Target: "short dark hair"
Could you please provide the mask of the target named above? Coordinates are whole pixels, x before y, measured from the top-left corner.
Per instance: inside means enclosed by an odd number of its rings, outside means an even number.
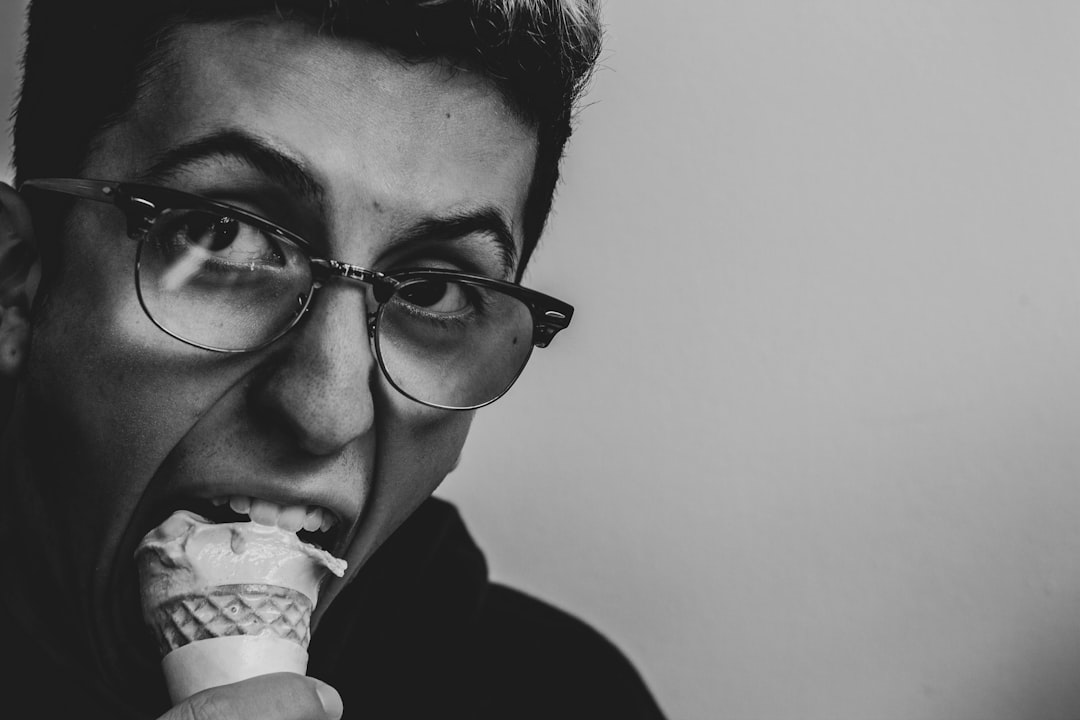
[[[510,107],[538,129],[538,154],[525,211],[524,244],[519,274],[537,244],[550,210],[575,107],[598,59],[602,39],[597,0],[150,0],[32,0],[29,8],[21,90],[14,115],[14,163],[17,183],[29,178],[79,176],[97,138],[129,110],[163,58],[173,31],[182,24],[272,14],[309,23],[322,32],[362,39],[395,51],[408,60],[446,59],[481,72],[497,85]]]

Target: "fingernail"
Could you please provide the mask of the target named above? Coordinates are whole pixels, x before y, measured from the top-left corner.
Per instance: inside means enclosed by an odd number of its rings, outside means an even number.
[[[339,693],[331,686],[315,678],[316,691],[329,720],[341,720],[343,713],[343,703]]]

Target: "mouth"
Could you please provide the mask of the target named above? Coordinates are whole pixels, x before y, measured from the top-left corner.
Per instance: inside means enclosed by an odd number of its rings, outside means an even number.
[[[258,524],[278,527],[296,534],[300,540],[335,554],[339,553],[344,539],[342,531],[343,524],[338,516],[328,508],[317,505],[284,505],[265,499],[239,495],[230,495],[207,498],[193,498],[183,503],[183,507],[202,516],[215,523],[245,522],[249,520]]]

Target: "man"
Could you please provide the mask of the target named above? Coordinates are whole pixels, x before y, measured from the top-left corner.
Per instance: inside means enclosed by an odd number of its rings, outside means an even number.
[[[594,0],[233,1],[35,0],[30,9],[23,83],[15,120],[16,190],[0,189],[0,373],[13,397],[0,457],[6,496],[3,521],[8,656],[22,659],[6,678],[5,711],[15,717],[321,718],[485,718],[660,717],[648,691],[622,656],[589,628],[540,602],[488,582],[483,559],[451,507],[428,497],[458,460],[474,410],[505,393],[530,354],[570,322],[570,306],[517,285],[547,216],[573,105],[599,52],[599,23]],[[144,533],[181,507],[221,520],[246,518],[300,532],[348,560],[349,573],[325,587],[316,610],[309,674],[266,676],[210,690],[170,709],[153,643],[141,620],[132,552]]]

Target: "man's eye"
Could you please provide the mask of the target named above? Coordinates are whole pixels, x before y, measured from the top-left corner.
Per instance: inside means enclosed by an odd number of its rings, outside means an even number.
[[[229,216],[197,212],[179,213],[167,219],[166,227],[159,229],[160,237],[175,246],[175,251],[186,253],[196,251],[204,254],[206,259],[226,264],[249,265],[281,265],[282,255],[279,244],[269,235],[253,225]]]
[[[222,217],[212,221],[188,225],[189,241],[208,250],[216,252],[229,248],[240,235],[244,227],[242,223],[232,218]]]
[[[435,313],[456,313],[469,308],[470,300],[465,288],[462,284],[453,282],[430,280],[412,283],[401,290],[398,296],[409,303]]]
[[[415,252],[402,253],[401,257],[395,258],[393,262],[378,266],[380,270],[391,273],[422,269],[462,273],[492,278],[509,280],[507,269],[498,255],[479,249],[463,245],[460,247],[446,246],[435,248],[424,246]]]
[[[251,225],[227,216],[215,217],[199,215],[189,219],[182,229],[186,242],[212,252],[219,253],[226,251],[235,254],[257,254],[265,250],[269,245],[266,235]]]

